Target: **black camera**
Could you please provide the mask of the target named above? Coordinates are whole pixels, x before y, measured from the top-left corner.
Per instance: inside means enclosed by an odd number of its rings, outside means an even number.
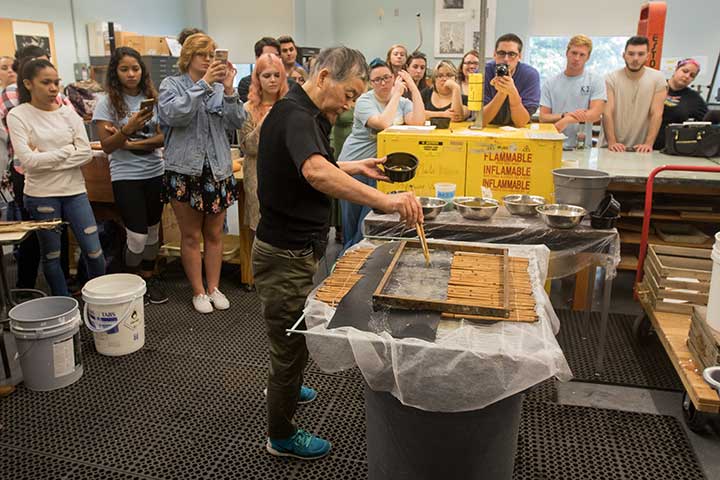
[[[498,77],[504,76],[508,76],[509,74],[509,68],[507,64],[499,63],[500,64],[496,64],[495,72]]]

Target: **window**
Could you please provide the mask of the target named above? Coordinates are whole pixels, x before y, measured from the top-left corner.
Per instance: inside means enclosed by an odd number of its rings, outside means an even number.
[[[543,82],[564,71],[566,63],[565,51],[570,37],[540,36],[530,37],[527,57],[525,61],[537,69]],[[629,37],[604,37],[591,37],[593,48],[590,59],[586,65],[587,70],[604,76],[608,73],[624,66],[622,55],[626,41]]]

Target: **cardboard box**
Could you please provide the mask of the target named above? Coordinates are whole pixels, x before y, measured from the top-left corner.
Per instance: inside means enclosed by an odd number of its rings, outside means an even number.
[[[138,51],[142,55],[153,55],[170,56],[170,49],[164,37],[154,36],[145,36],[136,34],[128,35],[127,36],[123,35],[122,43],[116,43],[119,47],[120,45],[130,47]]]

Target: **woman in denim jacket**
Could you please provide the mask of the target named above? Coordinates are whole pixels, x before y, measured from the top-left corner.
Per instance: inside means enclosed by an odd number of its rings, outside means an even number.
[[[207,35],[199,33],[186,38],[178,64],[181,75],[164,79],[160,85],[159,114],[165,135],[165,160],[166,170],[164,182],[166,200],[171,203],[181,231],[181,257],[184,269],[193,289],[193,306],[198,312],[209,313],[216,309],[223,310],[229,308],[229,300],[218,290],[222,258],[222,237],[226,209],[236,200],[235,181],[232,172],[228,132],[241,128],[245,118],[243,106],[233,85],[236,72],[231,63],[214,61],[215,42]],[[207,288],[203,286],[202,271],[203,257],[200,250],[201,236],[204,244],[204,260]]]

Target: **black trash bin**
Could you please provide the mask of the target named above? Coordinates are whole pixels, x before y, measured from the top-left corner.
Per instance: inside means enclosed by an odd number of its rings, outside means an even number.
[[[472,479],[495,480],[508,480],[512,478],[521,411],[522,393],[514,395],[479,410],[456,413],[430,412],[403,405],[389,393],[373,391],[366,385],[365,391],[369,480],[468,480]]]

